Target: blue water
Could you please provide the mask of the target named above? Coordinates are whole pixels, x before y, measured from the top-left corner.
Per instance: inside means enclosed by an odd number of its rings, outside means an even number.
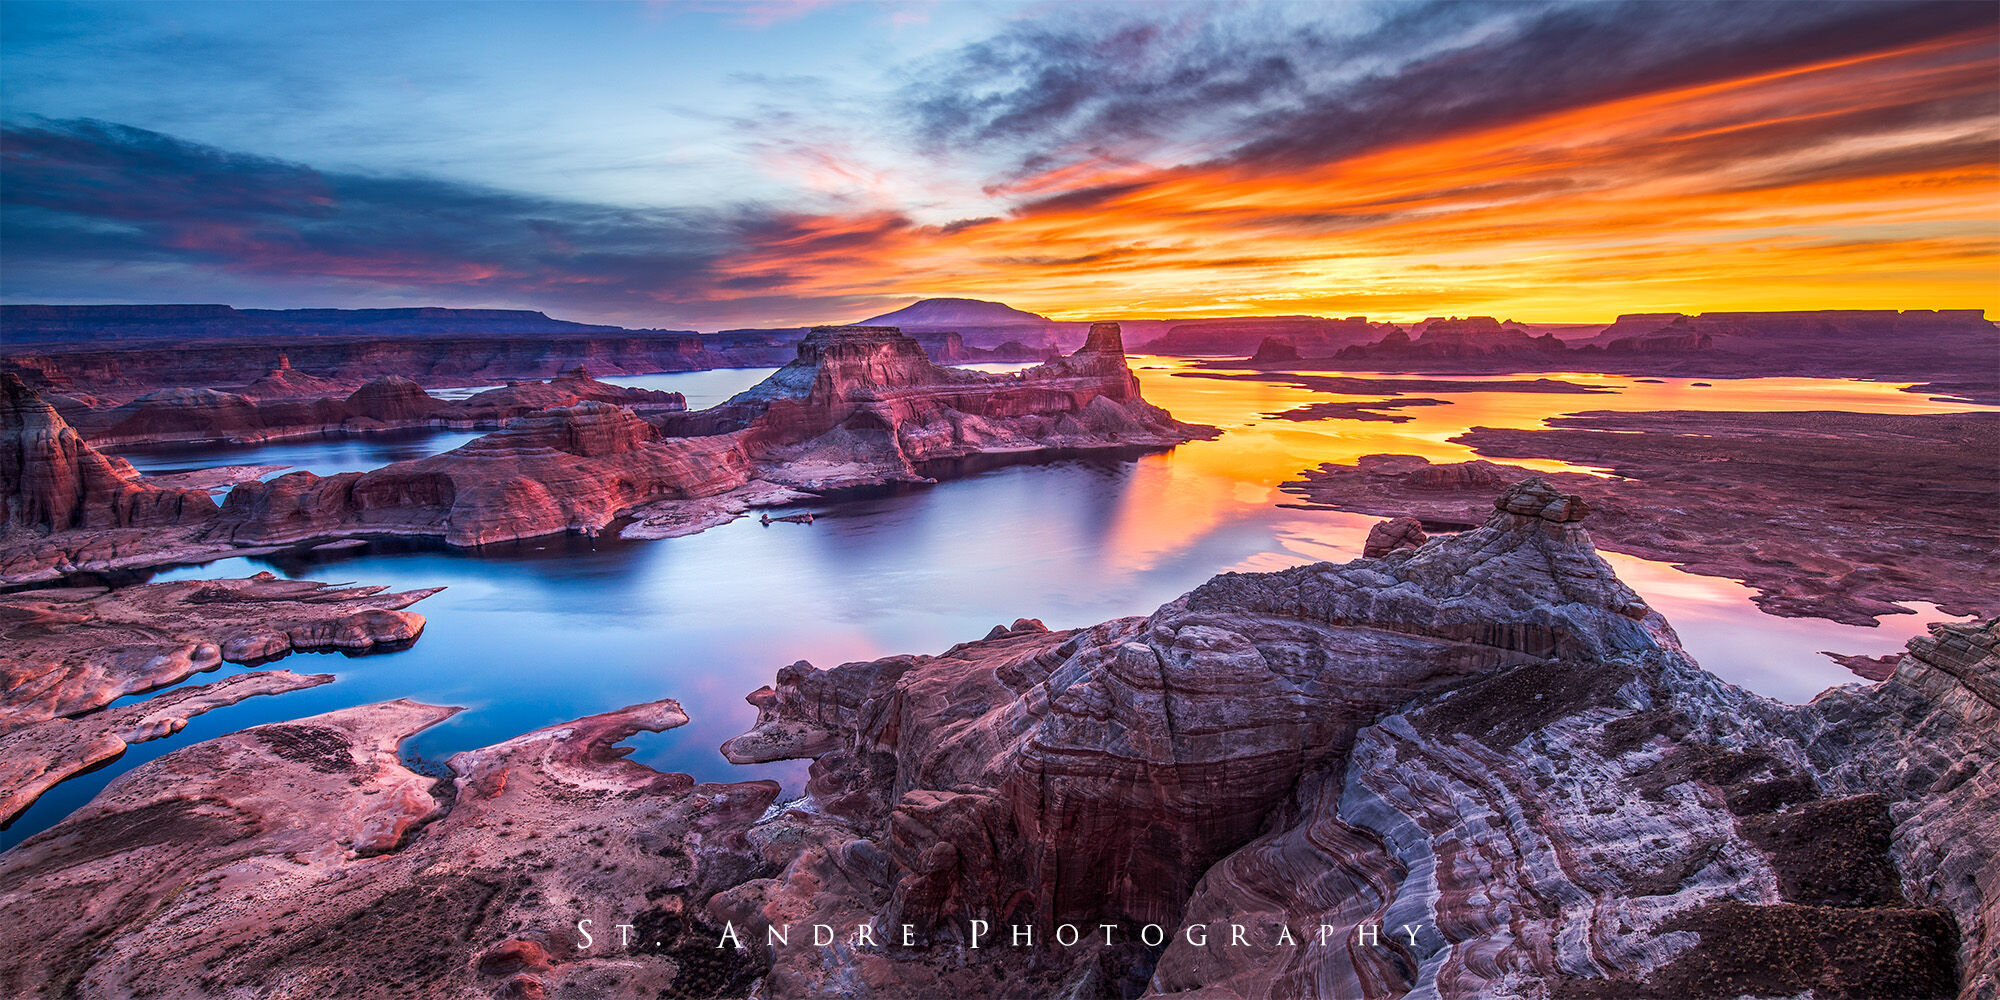
[[[276,465],[286,467],[270,473],[264,478],[302,470],[323,476],[374,469],[398,461],[421,458],[455,448],[485,432],[432,429],[411,429],[352,435],[337,434],[253,444],[164,444],[105,449],[113,454],[126,459],[141,473],[163,474],[229,465]]]
[[[154,579],[239,577],[265,569],[292,578],[447,590],[414,606],[430,623],[413,649],[370,657],[297,654],[274,665],[295,671],[337,673],[333,685],[250,700],[198,717],[177,737],[137,745],[110,767],[57,787],[0,837],[7,846],[65,816],[123,771],[185,745],[243,727],[403,696],[467,710],[410,741],[406,750],[432,760],[568,719],[660,698],[677,698],[692,720],[683,729],[633,740],[636,761],[714,781],[770,776],[797,790],[805,764],[731,767],[715,749],[755,720],[743,698],[795,659],[825,666],[897,653],[935,653],[1023,616],[1060,628],[1148,613],[1223,570],[1255,571],[1355,557],[1374,517],[1286,508],[1277,484],[1309,466],[1380,451],[1426,454],[1447,462],[1467,457],[1439,418],[1503,427],[1577,409],[1656,408],[1661,386],[1592,376],[1621,388],[1621,395],[1456,394],[1412,424],[1272,421],[1260,415],[1331,397],[1276,384],[1176,377],[1181,361],[1135,358],[1147,396],[1184,418],[1224,427],[1224,437],[1145,456],[1006,466],[932,486],[804,507],[821,516],[811,525],[740,520],[692,537],[651,542],[561,537],[466,552],[386,541],[324,557],[235,558],[163,571]],[[1827,686],[1855,679],[1817,651],[1885,654],[1941,615],[1922,605],[1873,629],[1762,615],[1741,585],[1616,555],[1618,572],[1674,623],[1691,654],[1714,673],[1771,696],[1799,702]],[[359,466],[375,448],[435,452],[468,435],[435,435],[391,442],[371,438],[329,438],[249,447],[186,449],[178,460],[193,466],[281,461],[317,471]],[[688,393],[692,407],[726,398],[768,369],[621,377],[619,382]],[[1921,398],[1884,388],[1849,407],[1925,405]],[[1818,390],[1848,392],[1853,384],[1829,382]]]

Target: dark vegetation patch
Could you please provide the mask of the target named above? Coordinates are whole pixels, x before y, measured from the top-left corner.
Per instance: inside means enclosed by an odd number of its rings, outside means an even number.
[[[1542,728],[1573,715],[1610,703],[1615,692],[1633,677],[1629,668],[1594,662],[1546,661],[1529,664],[1473,680],[1453,690],[1447,698],[1430,703],[1412,716],[1413,724],[1426,735],[1459,734],[1475,737],[1497,748],[1509,747]]]
[[[219,798],[173,798],[118,812],[100,814],[64,823],[27,840],[14,850],[61,839],[71,846],[44,855],[58,860],[47,866],[23,866],[0,877],[0,890],[10,889],[50,869],[82,866],[100,859],[154,845],[198,845],[205,847],[226,845],[258,833],[262,825]]]
[[[672,985],[659,995],[668,1000],[746,996],[754,982],[769,971],[768,957],[760,947],[716,948],[716,943],[721,940],[721,928],[694,917],[678,907],[655,906],[633,918],[634,952],[671,958],[677,969]]]
[[[1646,980],[1569,978],[1557,984],[1553,995],[1564,1000],[1714,1000],[1739,997],[1793,997],[1809,989],[1820,1000],[1927,1000],[1957,996],[1958,927],[1947,912],[1934,909],[1894,908],[1856,909],[1785,904],[1760,907],[1727,899],[1671,917],[1657,928],[1657,932],[1688,931],[1701,935],[1700,943],[1657,969]]]
[[[1870,794],[1820,802],[1811,802],[1783,812],[1740,819],[1739,828],[1747,838],[1768,853],[1785,900],[1815,906],[1854,907],[1889,906],[1903,903],[1899,880],[1889,856],[1893,827],[1883,795]]]
[[[1760,750],[1730,750],[1702,742],[1680,744],[1671,749],[1657,766],[1639,777],[1636,783],[1642,796],[1652,801],[1663,801],[1667,788],[1692,780],[1709,785],[1721,792],[1731,812],[1738,816],[1760,814],[1790,803],[1819,797],[1817,785],[1808,777],[1795,771],[1785,760]],[[1629,737],[1631,732],[1621,732],[1620,736]]]
[[[270,956],[242,965],[234,983],[211,978],[201,984],[212,995],[224,993],[227,987],[258,987],[298,977],[313,980],[319,989],[302,991],[343,997],[445,995],[439,985],[464,970],[474,949],[471,939],[489,911],[512,890],[513,878],[496,871],[484,877],[456,874],[419,875],[409,884],[390,891],[338,919],[301,931]]]
[[[345,773],[355,769],[348,738],[339,732],[325,727],[286,723],[261,726],[250,731],[268,749],[281,758],[306,764],[316,771],[324,773]]]
[[[1685,853],[1668,858],[1654,874],[1632,880],[1630,887],[1631,894],[1636,897],[1675,895],[1697,874],[1716,860],[1723,853],[1723,841],[1717,840],[1692,845]]]

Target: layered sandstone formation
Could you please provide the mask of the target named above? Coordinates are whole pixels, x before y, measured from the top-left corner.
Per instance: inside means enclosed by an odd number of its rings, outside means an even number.
[[[202,490],[168,491],[138,483],[129,470],[91,480],[93,501],[171,525],[173,529],[132,538],[52,530],[46,519],[33,544],[0,549],[1,580],[48,579],[81,569],[106,569],[368,535],[429,537],[462,547],[563,532],[597,533],[623,517],[638,538],[685,534],[730,520],[754,506],[792,502],[827,490],[895,482],[933,482],[937,462],[974,455],[1168,447],[1216,431],[1181,423],[1144,400],[1126,361],[1117,324],[1097,324],[1080,350],[1019,373],[989,374],[936,365],[911,338],[887,328],[819,328],[801,342],[795,359],[764,382],[719,407],[689,415],[681,395],[607,386],[578,368],[547,384],[517,383],[452,403],[434,401],[407,379],[385,376],[342,400],[305,403],[309,421],[339,419],[339,428],[480,424],[513,418],[504,428],[444,454],[326,478],[305,472],[235,485],[218,513]],[[159,436],[202,423],[188,412],[223,413],[238,430],[256,423],[243,415],[269,413],[295,404],[265,403],[208,392],[177,390],[134,403],[135,412],[104,431]],[[75,450],[117,473],[121,464],[96,454],[66,426],[16,437],[67,441],[62,449],[36,445],[21,458],[32,471]],[[36,428],[56,428],[63,419],[14,379],[16,410],[36,413]],[[181,399],[203,401],[200,406],[171,406],[175,419],[140,420],[137,413]]]
[[[248,990],[308,980],[336,990],[540,992],[648,989],[866,996],[1009,988],[1103,997],[1136,988],[1236,997],[1373,995],[1706,996],[1813,989],[1833,995],[1949,995],[1958,985],[1951,945],[1967,930],[1966,996],[1980,996],[1996,893],[1990,844],[1992,791],[1982,784],[1996,702],[1993,630],[1937,629],[1887,684],[1787,710],[1724,685],[1687,664],[1668,629],[1592,555],[1577,499],[1533,483],[1507,491],[1484,528],[1377,559],[1218,579],[1149,617],[1054,634],[1027,620],[937,657],[898,657],[821,672],[801,663],[757,696],[759,727],[724,748],[736,760],[816,757],[808,799],[770,813],[771,785],[704,786],[619,763],[610,745],[633,731],[681,722],[671,705],[640,706],[454,758],[450,788],[435,793],[393,758],[394,739],[445,713],[401,702],[249,731],[164,757],[0,863],[0,913],[33,933],[11,989],[28,995],[53,988],[32,970],[61,969],[79,994]],[[1041,926],[1040,945],[972,950],[973,919]],[[843,929],[833,947],[762,947],[764,927],[821,922]],[[568,917],[596,913],[638,935],[614,951],[583,946]],[[1069,950],[1046,943],[1057,922],[1112,925],[1118,944]],[[1147,922],[1207,927],[1207,945],[1179,933],[1164,950],[1130,943]],[[155,874],[138,900],[100,888],[138,864]],[[356,929],[391,930],[403,960],[374,944],[332,948]],[[1278,924],[1308,941],[1322,923],[1339,931],[1330,947],[1271,944]],[[1776,962],[1745,945],[1776,932],[1798,944]],[[223,913],[258,939],[196,932]],[[1349,939],[1361,922],[1388,925],[1387,945]],[[206,878],[225,864],[254,874],[255,886]],[[159,969],[199,967],[206,979],[165,981]],[[727,926],[754,946],[713,949]],[[149,836],[105,842],[142,818]],[[1257,930],[1239,946],[1231,924]]]
[[[1953,614],[1993,613],[1997,609],[1992,581],[2000,568],[2000,474],[1991,457],[2000,451],[2000,413],[1910,415],[1827,412],[1757,413],[1696,411],[1643,413],[1593,412],[1552,419],[1544,430],[1478,428],[1452,439],[1496,458],[1557,459],[1614,473],[1612,480],[1580,473],[1552,474],[1551,480],[1589,497],[1599,511],[1595,535],[1610,549],[1744,582],[1760,591],[1754,600],[1768,612],[1870,625],[1878,615],[1905,613],[1897,602],[1928,601]],[[1385,516],[1410,514],[1440,526],[1476,524],[1485,494],[1527,471],[1483,461],[1436,466],[1414,456],[1367,456],[1356,465],[1324,465],[1285,487],[1318,505]]]
[[[209,995],[300,989],[351,994],[901,996],[1480,997],[1994,996],[2000,880],[1992,779],[2000,705],[2000,623],[1934,627],[1885,682],[1786,707],[1726,685],[1686,660],[1670,628],[1593,553],[1584,503],[1533,480],[1506,489],[1480,528],[1350,563],[1221,576],[1149,616],[1058,632],[1026,619],[936,656],[899,656],[823,670],[796,663],[756,695],[758,726],[723,747],[732,760],[814,759],[805,797],[773,808],[773,784],[703,785],[620,761],[619,739],[685,721],[670,701],[579,720],[456,757],[436,785],[400,764],[396,740],[451,712],[398,701],[252,730],[184,749],[132,772],[71,818],[0,858],[0,917],[19,951],[0,985],[18,996]]]
[[[780,503],[835,489],[892,482],[931,482],[926,464],[976,454],[1166,447],[1213,431],[1182,424],[1144,401],[1126,363],[1115,324],[1100,324],[1080,351],[1021,373],[994,375],[938,366],[909,338],[886,328],[820,328],[801,342],[796,360],[722,406],[691,415],[663,406],[644,419],[627,407],[589,401],[540,411],[453,451],[368,472],[326,477],[297,473],[233,489],[209,537],[237,544],[264,545],[357,534],[417,535],[468,546],[567,531],[591,533],[629,515],[639,536],[683,534],[731,519],[755,504]]]
[[[892,481],[927,481],[924,464],[976,454],[1083,449],[1168,447],[1214,431],[1181,423],[1142,398],[1136,377],[1129,371],[1117,323],[1098,323],[1077,352],[1018,373],[994,375],[939,366],[928,359],[916,343],[891,327],[816,328],[800,345],[798,359],[716,410],[746,432],[750,447],[769,465],[764,478],[802,488],[819,489]]]
[[[275,365],[265,374],[236,390],[238,394],[253,399],[295,399],[324,397],[342,394],[351,388],[342,381],[309,375],[292,368],[288,355],[280,353]]]
[[[321,477],[304,471],[233,488],[208,537],[235,544],[264,545],[365,534],[434,537],[453,545],[469,546],[568,531],[593,532],[642,503],[712,496],[746,484],[754,472],[737,436],[667,439],[628,408],[590,401],[536,412],[452,451],[367,472]]]
[[[216,505],[205,490],[147,484],[126,461],[103,455],[76,433],[51,406],[11,374],[0,373],[0,583],[52,577],[89,563],[107,564],[130,558],[149,558],[186,539],[217,514]]]
[[[263,573],[245,579],[156,583],[113,589],[98,587],[51,588],[0,595],[0,800],[0,823],[8,822],[56,782],[120,755],[128,743],[172,735],[192,716],[255,695],[296,689],[332,680],[273,671],[236,675],[213,684],[179,688],[154,698],[107,709],[122,697],[167,687],[225,664],[262,664],[299,651],[338,651],[353,655],[405,648],[421,635],[426,619],[407,608],[436,590],[386,593],[384,587],[334,587],[311,581],[288,581]]]
[[[46,403],[14,376],[0,373],[0,487],[5,508],[0,510],[0,530],[9,534],[164,525],[199,516],[214,507],[205,492],[161,489],[142,484],[128,462],[104,456],[88,444]]]

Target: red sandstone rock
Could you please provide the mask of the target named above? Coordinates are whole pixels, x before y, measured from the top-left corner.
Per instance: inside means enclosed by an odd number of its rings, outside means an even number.
[[[1364,545],[1363,554],[1364,558],[1378,558],[1399,549],[1419,547],[1428,539],[1419,520],[1409,517],[1398,517],[1377,523],[1371,528]]]
[[[303,676],[280,670],[236,674],[210,684],[183,686],[140,702],[85,713],[73,718],[52,718],[0,730],[0,824],[11,823],[37,799],[60,782],[120,757],[130,744],[163,738],[179,732],[191,717],[258,695],[283,693],[333,682],[331,673]]]
[[[1097,324],[1082,350],[1024,372],[1001,376],[938,366],[909,338],[887,328],[822,328],[802,341],[797,360],[723,406],[688,415],[671,399],[643,420],[628,408],[592,401],[540,411],[448,453],[364,473],[321,478],[302,472],[233,489],[210,539],[234,544],[271,544],[366,533],[429,536],[466,546],[567,531],[596,532],[624,515],[638,519],[643,536],[687,533],[739,515],[754,498],[783,503],[808,491],[898,481],[930,482],[923,463],[981,453],[1100,448],[1158,448],[1214,431],[1179,423],[1143,400],[1124,357],[1117,324]],[[596,393],[601,385],[579,372],[546,386],[512,387],[494,393],[557,391],[562,386]]]
[[[497,428],[518,417],[544,409],[567,406],[588,400],[624,405],[647,413],[685,409],[682,394],[614,386],[594,380],[580,365],[549,382],[519,382],[450,403],[428,395],[414,380],[393,374],[376,378],[343,397],[257,399],[213,390],[167,389],[149,393],[115,408],[80,413],[80,432],[95,445],[105,446],[187,441],[253,442],[298,437],[424,427]]]
[[[433,589],[387,594],[382,586],[333,588],[319,582],[282,580],[266,572],[249,578],[148,584],[114,589],[95,587],[39,589],[0,595],[0,626],[8,640],[0,661],[0,734],[40,720],[89,712],[128,694],[163,687],[224,663],[261,663],[297,650],[360,652],[405,646],[420,636],[426,620],[418,613],[401,610],[437,592]]]
[[[0,374],[0,487],[5,508],[0,508],[0,530],[10,534],[167,525],[211,514],[214,504],[203,491],[163,489],[142,484],[128,463],[102,455],[89,445],[49,406],[12,374]]]
[[[247,731],[184,749],[133,771],[82,811],[0,858],[0,925],[23,929],[21,960],[0,967],[0,990],[31,995],[55,980],[80,996],[257,994],[296,988],[354,993],[842,996],[1125,995],[1228,997],[1737,995],[1984,995],[1992,990],[2000,891],[1994,776],[2000,773],[2000,623],[1934,627],[1881,686],[1843,688],[1805,706],[1781,706],[1723,683],[1686,660],[1671,631],[1597,559],[1576,506],[1530,482],[1509,490],[1480,527],[1384,559],[1219,577],[1148,616],[1053,633],[1028,620],[935,656],[898,656],[822,670],[796,663],[753,697],[759,725],[725,746],[735,760],[815,756],[806,798],[772,810],[772,784],[700,785],[619,760],[624,736],[685,721],[670,701],[566,723],[451,759],[451,792],[424,803],[395,743],[450,712],[398,701]],[[1034,945],[1001,948],[993,935],[1016,923],[1038,928]],[[1148,920],[1165,928],[1165,951],[1131,944]],[[839,928],[836,945],[803,944],[814,922]],[[1081,926],[1086,947],[1051,943],[1061,922]],[[635,946],[606,946],[617,921],[630,922]],[[568,932],[582,916],[595,920],[596,947]],[[984,948],[970,948],[971,919],[991,921]],[[766,947],[764,930],[785,924],[794,944]],[[1378,944],[1351,938],[1357,924],[1381,925]],[[715,948],[726,925],[746,947]],[[1120,944],[1094,943],[1108,922]]]
[[[57,826],[0,856],[0,921],[28,931],[0,967],[0,993],[23,996],[58,990],[82,996],[146,994],[167,997],[243,995],[408,996],[745,994],[762,969],[749,954],[722,950],[699,905],[718,890],[769,870],[745,833],[778,793],[774,782],[709,785],[624,762],[617,743],[637,732],[669,729],[686,722],[677,705],[666,700],[566,723],[453,757],[445,781],[411,771],[397,755],[401,740],[457,711],[398,700],[253,728],[176,751],[137,770]],[[76,932],[99,938],[90,961],[71,963]]]
[[[351,382],[308,375],[293,368],[287,355],[281,353],[275,366],[263,376],[235,390],[236,394],[255,400],[318,398],[336,395],[355,388]]]

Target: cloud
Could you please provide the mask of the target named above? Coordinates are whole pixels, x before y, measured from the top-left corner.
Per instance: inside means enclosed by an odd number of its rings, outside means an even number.
[[[435,177],[328,170],[89,119],[8,123],[1,145],[8,295],[146,279],[182,298],[282,282],[336,303],[375,294],[461,305],[516,304],[641,325],[784,325],[868,312],[876,303],[918,295],[1001,296],[1036,311],[1081,318],[1142,302],[1149,313],[1463,311],[1471,303],[1536,319],[1590,319],[1640,309],[1990,306],[2000,131],[1993,72],[2000,31],[1986,3],[1444,3],[1041,8],[980,40],[902,66],[894,94],[877,107],[778,78],[740,81],[770,90],[772,107],[734,125],[763,169],[799,192],[787,202],[645,208],[536,196]],[[907,122],[907,149],[845,126],[852,122]]]
[[[1329,16],[1301,21],[1234,6],[1097,8],[1022,21],[922,65],[900,92],[902,107],[932,151],[968,146],[1004,156],[1003,176],[1020,178],[1084,161],[1153,157],[1159,167],[1205,161],[1277,169],[1322,164],[1386,148],[1657,91],[1768,72],[1992,28],[1992,6],[1981,2],[1797,3],[1596,2],[1555,4],[1486,4],[1451,1],[1344,8],[1316,5],[1300,9]]]
[[[804,268],[829,255],[856,254],[909,223],[887,213],[858,226],[759,208],[648,210],[540,198],[434,178],[331,172],[265,157],[216,149],[142,129],[87,119],[0,125],[0,201],[10,262],[104,267],[174,264],[231,275],[340,282],[432,291],[442,298],[544,302],[633,319],[670,314],[683,320],[732,312],[752,290],[785,288],[797,279],[787,259]],[[770,247],[774,264],[751,276],[717,269],[720,262],[753,246]]]

